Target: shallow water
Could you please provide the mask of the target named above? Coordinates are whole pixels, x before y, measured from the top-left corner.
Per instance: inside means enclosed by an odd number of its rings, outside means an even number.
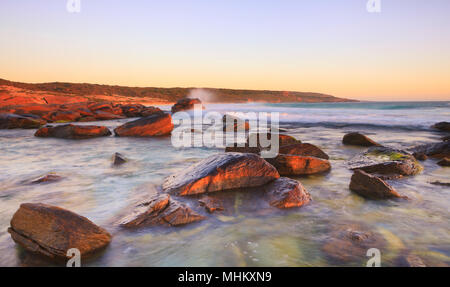
[[[312,195],[313,201],[304,207],[288,210],[275,210],[258,201],[258,193],[230,192],[227,196],[233,203],[233,209],[209,215],[207,220],[178,228],[159,227],[128,231],[115,227],[114,219],[136,200],[142,191],[139,187],[147,184],[160,185],[165,177],[222,150],[214,148],[190,148],[176,149],[172,147],[170,137],[145,139],[111,137],[87,140],[68,140],[35,138],[32,130],[0,130],[0,264],[6,266],[52,265],[52,263],[25,252],[14,243],[6,231],[13,214],[23,202],[41,202],[66,208],[87,217],[113,234],[113,239],[109,247],[95,257],[81,263],[86,266],[358,266],[364,266],[368,258],[363,256],[346,262],[330,258],[322,248],[331,238],[333,228],[340,225],[357,224],[382,236],[386,244],[372,247],[381,249],[381,266],[401,265],[404,255],[414,254],[430,265],[450,265],[450,239],[449,188],[428,184],[433,180],[449,181],[450,169],[439,167],[433,158],[423,162],[424,171],[419,175],[390,182],[399,192],[408,196],[409,201],[368,201],[350,192],[348,188],[351,173],[346,167],[346,161],[365,148],[342,146],[341,141],[344,134],[351,131],[361,131],[382,144],[400,148],[408,148],[422,143],[437,142],[442,135],[427,128],[432,123],[449,119],[450,113],[449,103],[409,107],[387,108],[382,103],[378,108],[355,104],[337,104],[334,109],[332,104],[290,105],[281,104],[207,105],[207,110],[230,111],[282,111],[280,127],[287,129],[289,134],[303,141],[317,145],[331,156],[332,170],[326,174],[297,178]],[[52,172],[64,176],[62,181],[46,184],[30,185],[29,181]],[[124,154],[131,161],[119,168],[111,166],[111,157],[116,151]],[[112,128],[131,119],[99,123]],[[197,208],[195,199],[189,203]]]

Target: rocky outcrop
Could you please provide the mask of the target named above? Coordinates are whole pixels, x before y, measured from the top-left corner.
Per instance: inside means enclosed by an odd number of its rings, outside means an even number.
[[[306,156],[310,156],[328,160],[329,156],[319,148],[317,146],[307,143],[295,143],[297,144],[293,144],[282,146],[280,147],[279,152],[280,154],[295,155]]]
[[[163,185],[163,189],[167,192],[179,195],[188,195],[219,191],[232,189],[261,186],[280,177],[279,174],[275,168],[257,155],[245,153],[226,153],[211,156],[184,170],[175,175],[167,177]]]
[[[363,134],[356,132],[346,134],[343,138],[343,144],[347,145],[351,145],[367,147],[374,146],[379,146],[381,145],[377,143]]]
[[[267,193],[268,193],[270,205],[282,209],[286,208],[299,207],[306,204],[311,200],[311,196],[301,184],[301,183],[295,180],[284,177],[282,177],[268,184],[265,188]]]
[[[194,106],[197,104],[201,104],[201,101],[197,98],[184,98],[179,100],[178,99],[177,103],[172,106],[171,111],[173,113],[180,112],[178,111],[189,110],[194,109]]]
[[[315,157],[291,155],[280,154],[273,158],[267,158],[266,160],[276,168],[280,174],[284,176],[295,175],[308,175],[326,172],[326,171],[330,170],[331,166],[330,162],[327,160]]]
[[[183,225],[202,220],[206,217],[199,214],[194,211],[184,203],[180,203],[175,200],[171,199],[169,194],[156,192],[149,194],[148,198],[136,204],[132,213],[126,216],[119,221],[120,226],[128,228],[135,228],[147,226],[163,225],[176,226]]]
[[[122,165],[127,162],[127,159],[121,154],[116,152],[113,157],[113,166],[118,166]]]
[[[80,113],[67,110],[59,110],[50,113],[42,117],[45,120],[49,122],[74,122],[81,118],[82,117]]]
[[[12,114],[0,114],[0,129],[14,129],[18,128],[25,129],[36,129],[45,124],[47,122],[43,120],[38,118],[38,119],[31,117],[23,116]]]
[[[53,258],[66,258],[67,251],[72,248],[76,248],[80,251],[82,258],[95,252],[107,246],[111,239],[111,235],[104,229],[96,225],[86,218],[64,209],[57,207],[39,203],[37,204],[23,203],[14,215],[11,221],[11,225],[8,230],[13,240],[27,250],[36,253]]]
[[[371,174],[379,175],[380,178],[385,179],[414,175],[418,173],[423,169],[422,167],[413,156],[404,151],[394,149],[385,147],[372,147],[367,151],[354,157],[348,162],[350,169],[354,170],[359,169]]]
[[[441,131],[450,132],[450,122],[440,122],[435,124],[431,127],[433,128]]]
[[[107,127],[101,126],[91,126],[85,125],[87,126],[67,124],[66,125],[54,126],[48,126],[40,128],[35,134],[36,137],[49,137],[67,139],[86,139],[98,137],[110,136],[112,134]]]
[[[438,165],[446,167],[450,166],[450,158],[445,158],[441,159],[441,160],[437,162]]]
[[[121,137],[145,137],[160,136],[169,135],[173,129],[174,126],[172,122],[172,118],[170,114],[158,113],[154,114],[134,121],[128,122],[114,129],[115,135]]]
[[[419,146],[413,148],[412,151],[416,153],[422,153],[428,156],[428,157],[440,159],[447,157],[450,157],[450,141],[446,141],[442,142],[427,144]]]
[[[355,170],[352,176],[349,188],[356,193],[366,198],[373,199],[404,198],[391,186],[387,183],[381,179],[375,176],[369,174],[361,170]]]

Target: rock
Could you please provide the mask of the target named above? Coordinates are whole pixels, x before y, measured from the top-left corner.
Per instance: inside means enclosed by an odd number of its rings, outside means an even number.
[[[377,143],[366,136],[360,133],[356,132],[346,134],[343,138],[343,144],[348,145],[352,145],[368,147],[373,146],[379,146],[381,145]]]
[[[446,182],[434,181],[435,182],[430,182],[430,184],[444,186],[450,186],[450,182]]]
[[[66,139],[87,139],[91,138],[107,136],[111,135],[109,129],[103,126],[95,126],[85,125],[87,126],[67,124],[66,125],[54,126],[48,126],[40,128],[35,134],[36,137],[50,137]]]
[[[226,153],[211,156],[184,170],[175,175],[167,177],[163,185],[163,189],[167,192],[179,195],[188,195],[219,191],[232,189],[261,186],[280,177],[275,168],[257,155],[245,153]]]
[[[270,205],[283,209],[286,208],[299,207],[307,203],[311,200],[311,196],[301,184],[301,183],[295,180],[284,177],[282,177],[270,183],[266,186],[266,190],[270,198]]]
[[[134,228],[147,226],[162,225],[176,226],[183,225],[205,219],[205,217],[196,213],[186,205],[178,202],[170,198],[168,194],[155,192],[157,193],[150,193],[147,199],[140,202],[136,205],[132,213],[121,219],[118,224],[123,227],[130,228]]]
[[[160,109],[155,107],[149,106],[151,107],[144,107],[140,114],[141,117],[146,117],[155,114],[164,114],[164,112]]]
[[[423,153],[419,153],[415,152],[416,153],[413,153],[414,158],[418,160],[423,161],[428,159],[428,156]]]
[[[198,201],[202,207],[203,205],[207,211],[207,212],[212,213],[213,213],[216,211],[223,211],[224,209],[220,202],[216,199],[212,197],[208,196],[204,196],[206,197],[203,197],[199,200]]]
[[[92,116],[85,116],[81,117],[79,120],[78,118],[78,122],[93,122],[98,120],[94,117]]]
[[[423,261],[419,256],[413,254],[409,254],[405,259],[406,262],[408,267],[427,267],[425,263]]]
[[[330,161],[314,157],[291,155],[278,154],[275,158],[267,158],[266,160],[276,168],[280,174],[284,176],[293,175],[308,175],[320,173],[330,170],[331,166]]]
[[[287,145],[299,143],[301,143],[301,141],[291,136],[283,134],[275,133],[267,133],[267,135],[261,135],[261,133],[253,133],[251,134],[250,134],[247,140],[246,146],[250,146],[250,143],[256,143],[255,147],[261,147],[260,141],[260,137],[265,138],[266,138],[270,141],[272,137],[272,135],[278,135],[279,139],[279,146],[281,147]]]
[[[329,258],[340,263],[367,261],[366,252],[371,248],[377,248],[381,250],[386,246],[386,241],[380,234],[367,230],[369,229],[358,224],[349,224],[343,226],[333,225],[330,234],[326,243],[322,246],[322,250],[327,256]]]
[[[250,128],[249,122],[245,120],[239,118],[228,114],[223,115],[223,131],[229,132],[233,132],[242,131],[248,131]]]
[[[403,151],[385,147],[371,147],[368,151],[356,156],[348,162],[350,169],[354,170],[359,169],[371,174],[376,174],[383,179],[396,178],[404,176],[408,176],[418,174],[423,169],[422,167],[413,156]]]
[[[446,157],[450,157],[450,141],[445,141],[443,142],[442,142],[427,144],[415,147],[412,150],[412,152],[421,153],[425,154],[429,157],[441,159]]]
[[[120,115],[112,114],[114,113],[107,112],[100,110],[99,110],[95,112],[93,117],[97,120],[100,121],[104,120],[108,120],[123,119],[124,117]]]
[[[289,145],[282,146],[280,147],[279,152],[280,154],[295,155],[306,156],[310,156],[328,160],[329,156],[319,148],[317,146],[307,143],[298,143]]]
[[[53,258],[66,258],[67,249],[76,248],[80,251],[82,258],[95,252],[107,246],[111,239],[111,235],[104,229],[96,225],[86,218],[64,209],[57,207],[43,204],[23,203],[14,215],[11,221],[11,226],[8,230],[13,240],[24,248],[32,252],[47,256]]]
[[[42,117],[49,122],[75,122],[82,117],[80,113],[66,110],[59,110],[50,113]]]
[[[440,139],[443,141],[450,141],[450,136],[445,136]]]
[[[244,153],[248,153],[259,154],[261,150],[260,148],[256,147],[246,147],[248,146],[241,147],[237,146],[237,144],[236,144],[233,146],[227,147],[225,148],[225,152],[233,152]]]
[[[127,159],[121,154],[116,152],[113,157],[113,165],[115,166],[119,166],[127,162]]]
[[[172,106],[171,111],[173,113],[174,113],[185,110],[190,110],[194,108],[194,105],[199,104],[201,104],[201,101],[197,98],[184,98],[179,100],[178,99],[177,103]]]
[[[432,128],[442,131],[450,132],[450,122],[441,122],[434,124],[432,127]]]
[[[59,181],[63,179],[63,177],[58,175],[53,174],[49,174],[45,176],[38,179],[34,180],[31,182],[32,184],[49,183],[55,182]]]
[[[387,183],[381,179],[377,177],[360,170],[355,170],[352,176],[349,188],[356,193],[366,198],[373,199],[403,198],[394,188]]]
[[[441,160],[436,163],[441,166],[448,167],[450,166],[450,158],[445,158],[441,159]]]
[[[174,125],[173,126],[171,115],[169,114],[164,114],[158,113],[150,116],[139,119],[134,121],[128,122],[114,129],[115,135],[121,137],[143,137],[160,136],[169,135],[173,129]]]
[[[6,113],[8,114],[0,114],[0,129],[14,129],[18,128],[27,129],[34,129],[38,128],[43,125],[47,123],[45,120],[29,117],[12,114]]]

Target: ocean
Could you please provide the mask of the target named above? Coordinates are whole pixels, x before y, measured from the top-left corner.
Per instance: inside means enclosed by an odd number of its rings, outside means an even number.
[[[433,123],[450,120],[450,102],[388,102],[267,104],[263,103],[235,104],[207,104],[204,111],[233,112],[279,112],[280,126],[289,134],[305,142],[317,145],[330,155],[331,171],[325,174],[296,177],[311,194],[313,201],[306,206],[289,210],[276,210],[261,204],[251,192],[230,192],[229,197],[234,203],[232,209],[210,215],[206,220],[182,227],[153,227],[136,230],[123,230],[117,227],[114,220],[142,194],[142,186],[160,186],[164,178],[210,155],[224,152],[218,148],[173,148],[170,137],[154,138],[125,138],[111,137],[82,140],[45,139],[33,137],[34,130],[0,130],[0,258],[0,266],[46,266],[55,264],[24,251],[15,244],[7,232],[10,219],[22,202],[41,202],[66,208],[87,217],[97,224],[106,228],[113,236],[110,246],[93,258],[82,262],[82,266],[366,266],[367,256],[337,259],[329,255],[334,230],[340,226],[359,226],[382,237],[382,242],[373,247],[381,249],[381,266],[400,266],[407,256],[418,256],[429,265],[446,266],[450,265],[449,187],[430,185],[431,181],[449,181],[450,170],[437,165],[433,158],[423,162],[424,170],[420,175],[389,181],[399,192],[410,197],[407,201],[376,201],[366,200],[351,192],[348,187],[352,173],[347,167],[347,161],[366,149],[342,145],[342,136],[351,131],[362,132],[383,145],[404,149],[427,143],[438,142],[443,134],[429,128]],[[55,173],[64,177],[61,181],[49,184],[31,185],[27,182],[49,173]],[[131,160],[120,168],[111,166],[111,156],[118,151]],[[112,129],[130,119],[96,122]],[[161,106],[167,110],[171,107]]]

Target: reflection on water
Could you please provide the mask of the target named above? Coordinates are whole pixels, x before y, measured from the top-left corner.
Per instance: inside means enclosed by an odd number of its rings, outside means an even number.
[[[13,214],[22,202],[41,202],[63,207],[87,217],[113,234],[111,245],[102,253],[82,264],[92,266],[309,266],[342,265],[364,266],[368,258],[363,257],[349,262],[338,262],[325,254],[323,247],[329,241],[334,227],[349,223],[357,224],[383,237],[385,244],[381,247],[382,266],[401,265],[401,259],[408,254],[419,256],[425,263],[433,265],[448,265],[450,261],[449,200],[448,187],[429,185],[432,180],[448,181],[449,169],[440,167],[431,159],[423,162],[425,169],[421,175],[389,182],[398,190],[409,197],[409,201],[366,201],[348,190],[351,174],[344,162],[364,149],[341,145],[342,135],[351,130],[322,127],[304,127],[290,123],[280,126],[299,139],[318,145],[330,155],[333,169],[327,174],[298,178],[311,194],[314,201],[301,208],[281,211],[265,206],[257,191],[226,193],[226,210],[209,216],[207,220],[179,228],[147,228],[136,230],[122,230],[114,226],[113,220],[143,192],[137,187],[150,183],[158,186],[166,176],[212,154],[223,151],[217,149],[195,148],[173,149],[168,138],[137,139],[111,137],[80,141],[34,138],[32,130],[0,130],[0,137],[0,261],[0,266],[37,265],[50,265],[51,263],[33,256],[17,247],[6,231]],[[394,131],[373,128],[362,130],[381,143],[402,148],[437,140],[440,136],[430,131]],[[49,173],[61,175],[64,179],[55,183],[31,185],[28,181]],[[116,151],[132,160],[121,167],[112,167],[111,158]],[[112,128],[127,120],[101,123]]]

